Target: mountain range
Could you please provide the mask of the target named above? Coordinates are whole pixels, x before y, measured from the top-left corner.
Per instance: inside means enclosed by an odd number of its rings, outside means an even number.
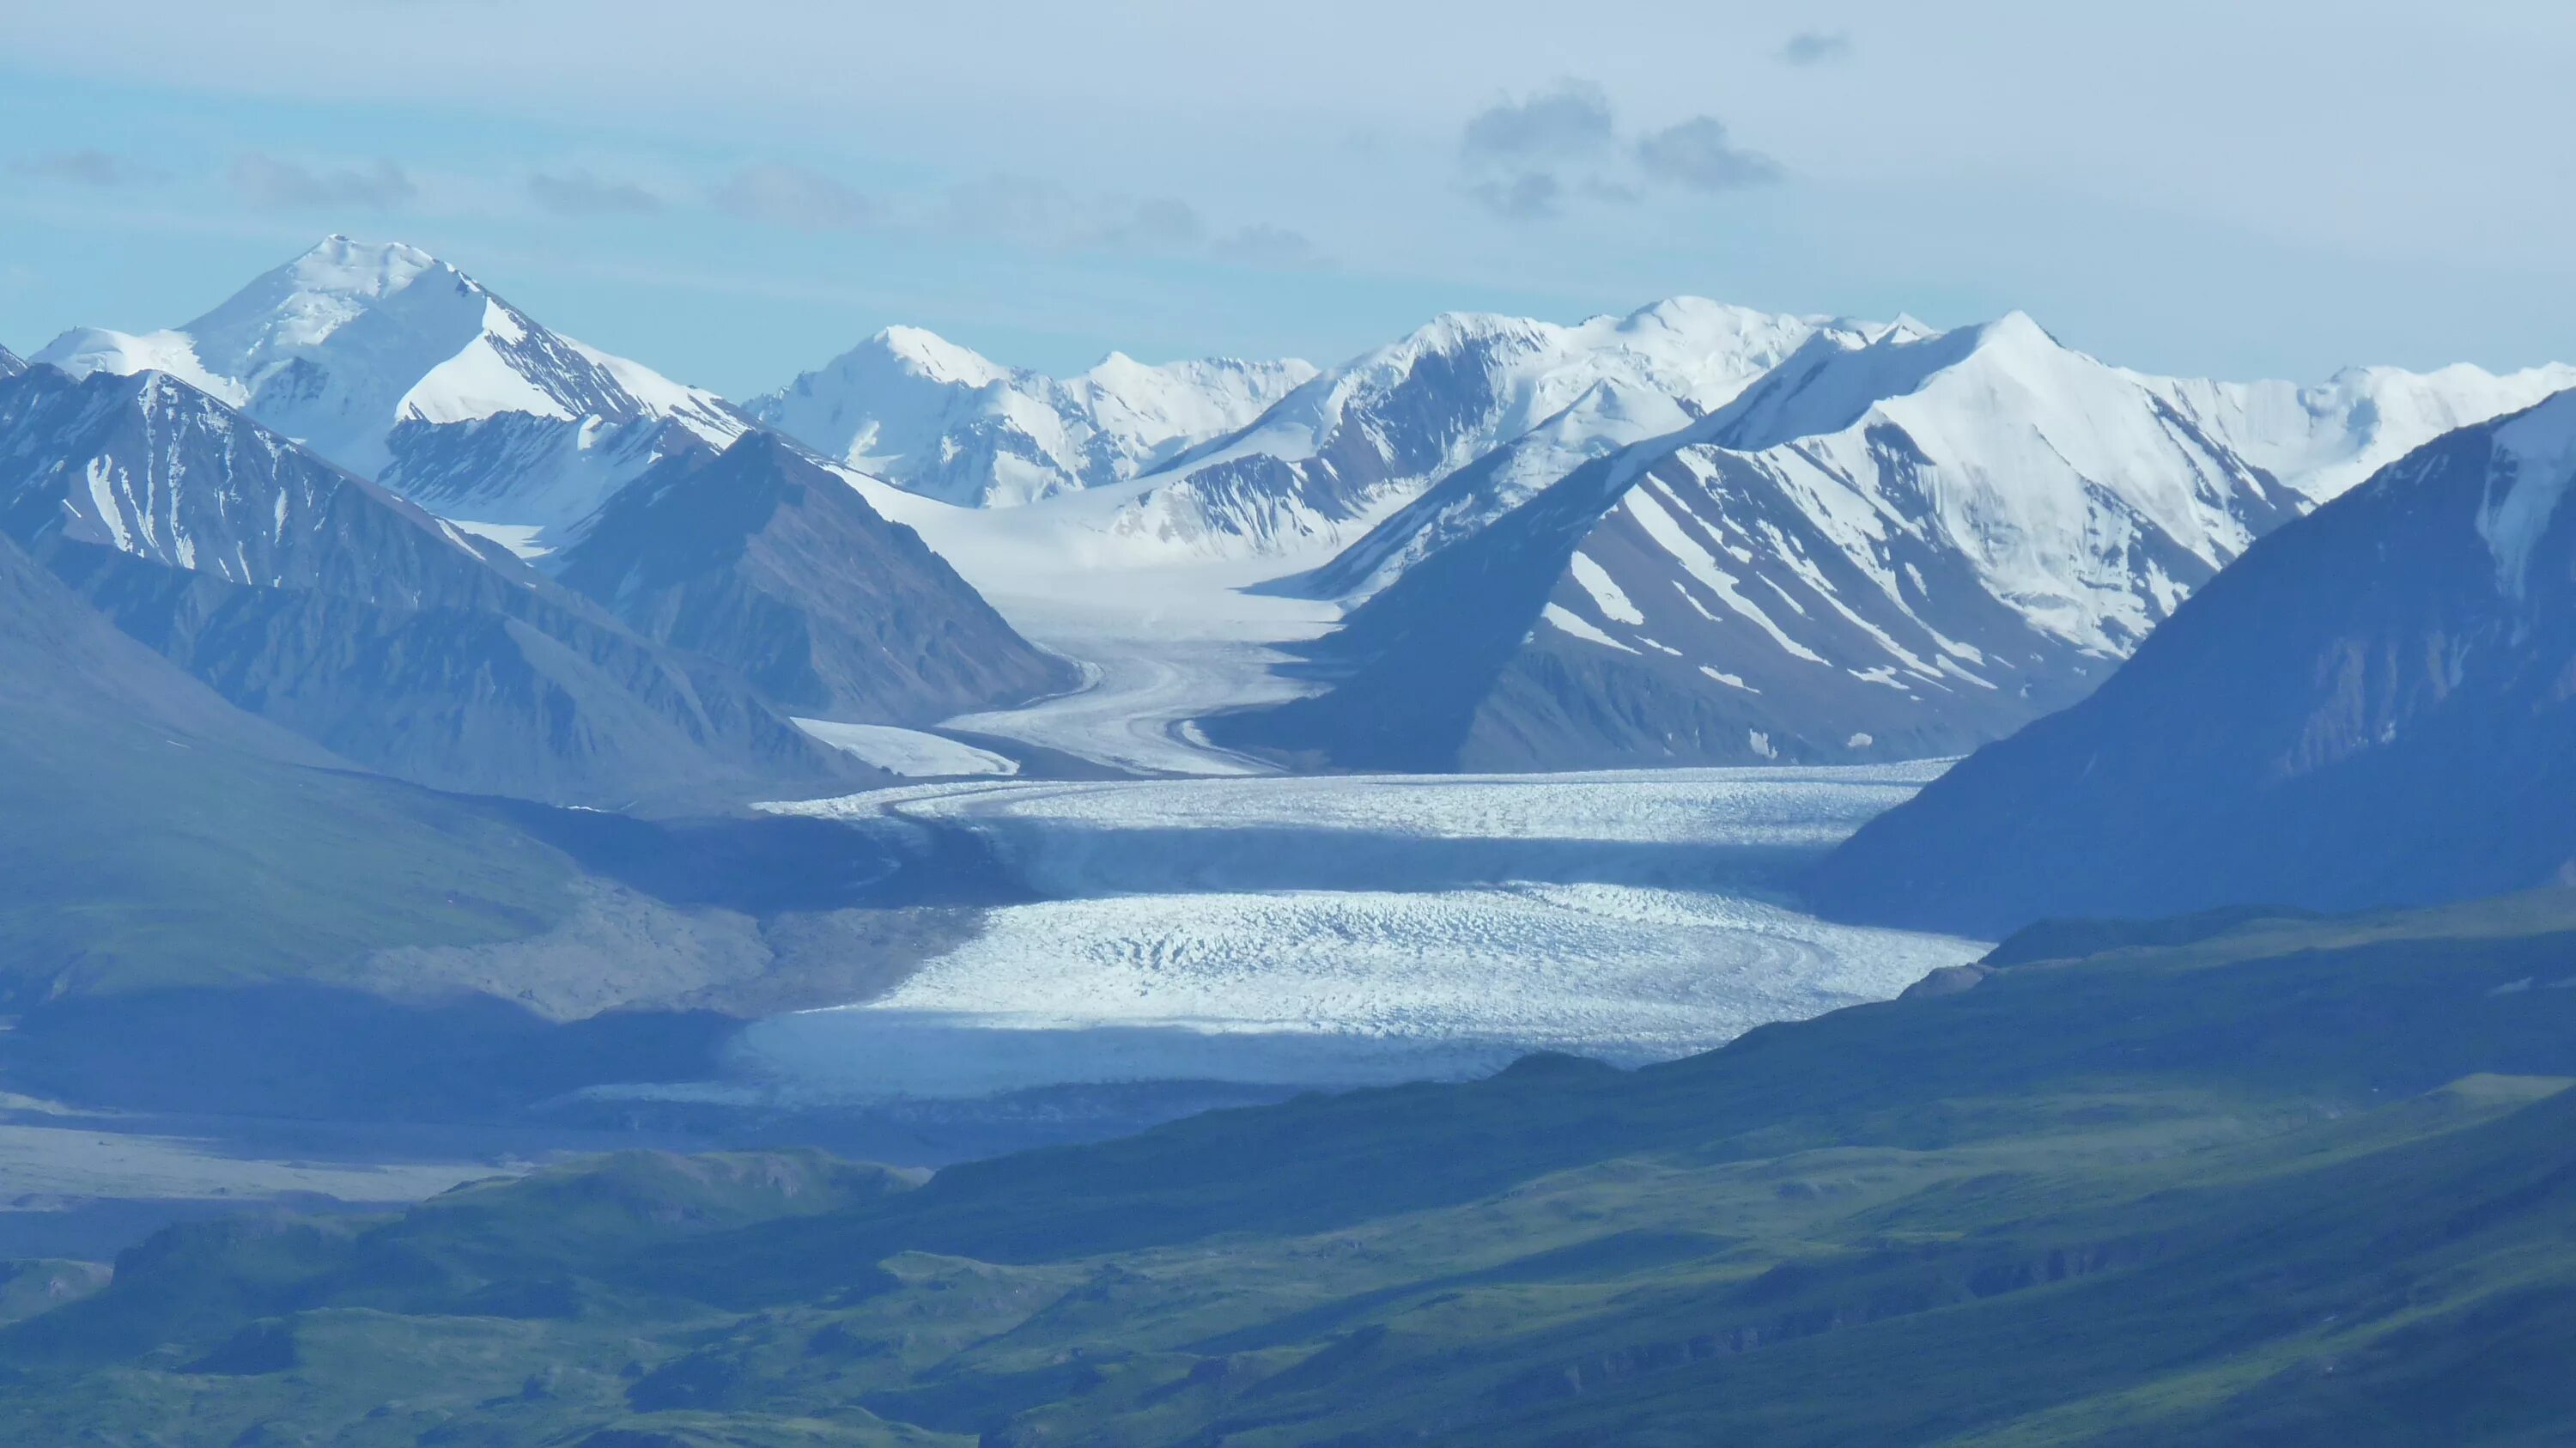
[[[313,456],[168,373],[72,375],[39,367],[0,391],[0,527],[116,624],[250,711],[277,721],[352,762],[443,789],[597,803],[790,778],[825,784],[839,773],[837,762],[713,662],[660,650],[506,552]]]
[[[1577,409],[1445,479],[1297,585],[1360,600],[1336,633],[1306,651],[1323,692],[1214,725],[1215,738],[1287,757],[1369,768],[1530,768],[1584,764],[1818,762],[1958,753],[2083,696],[2194,589],[2333,484],[2345,458],[2387,451],[2450,414],[2491,412],[2576,372],[2421,379],[2386,371],[2353,380],[2304,417],[2308,431],[2270,454],[2315,459],[2318,470],[2279,476],[2237,450],[2251,409],[2223,412],[2208,400],[2240,393],[2138,377],[2071,350],[2019,314],[1951,333],[1820,334],[1731,403],[1686,428],[1620,444],[1533,490],[1522,456],[1579,457],[1559,435],[1594,430]],[[2381,410],[2373,395],[2430,391],[2440,405]],[[2233,433],[2214,432],[2171,400],[2190,392]]]
[[[1578,405],[1597,421],[1582,438],[1564,437],[1571,458],[1685,423],[1724,403],[1820,332],[1855,339],[1874,331],[1868,323],[1771,315],[1694,298],[1678,298],[1620,318],[1602,317],[1571,326],[1487,314],[1448,313],[1406,337],[1311,379],[1242,429],[1201,443],[1135,483],[1111,526],[1191,555],[1296,555],[1341,542],[1381,513]]]
[[[1961,330],[1779,316],[1682,298],[1574,326],[1457,314],[1296,387],[1253,421],[1080,498],[1056,491],[1010,525],[1018,537],[1056,535],[1101,557],[1126,587],[1222,559],[1253,592],[1325,602],[1344,616],[1327,639],[1288,645],[1310,697],[1251,710],[1212,695],[1200,722],[1217,742],[1299,767],[1441,769],[1876,759],[1962,752],[2084,695],[2178,603],[2261,535],[2430,437],[2576,384],[2576,370],[2354,369],[2316,387],[2158,378],[2113,367],[2061,345],[2026,316]],[[959,519],[945,533],[969,557],[986,528]],[[923,334],[907,335],[913,355],[942,355]]]
[[[1061,686],[1061,667],[1028,647],[910,533],[877,518],[854,491],[831,489],[837,553],[812,594],[772,587],[765,622],[774,634],[825,616],[827,635],[851,597],[839,571],[879,551],[867,581],[882,630],[905,634],[894,662],[840,667],[842,687],[822,698],[799,686],[772,700],[744,672],[774,673],[779,643],[695,633],[686,649],[636,632],[610,608],[638,609],[737,563],[699,523],[640,542],[620,531],[564,557],[577,579],[612,581],[606,606],[532,568],[503,548],[340,469],[167,372],[74,374],[41,366],[0,384],[0,529],[120,627],[248,711],[276,721],[350,762],[441,789],[591,804],[740,798],[749,791],[846,788],[869,771],[791,722],[791,708],[866,722],[932,718]],[[735,514],[745,529],[768,524],[743,497]]]
[[[2448,433],[2256,546],[2181,607],[2093,696],[1976,753],[1912,801],[1868,825],[1823,866],[1817,896],[1845,913],[1981,932],[2012,928],[2044,914],[2150,917],[2250,899],[2316,908],[2445,900],[2526,888],[2576,875],[2576,830],[2566,811],[2576,777],[2576,511],[2561,506],[2576,477],[2576,391],[2508,417]]]
[[[1061,379],[1003,366],[920,328],[885,328],[833,362],[749,403],[750,415],[829,456],[926,496],[973,507],[1017,505],[1070,491],[1121,482],[1158,467],[1192,444],[1245,426],[1316,371],[1303,361],[1247,362],[1219,358],[1150,367],[1116,352],[1080,376]]]
[[[1874,760],[1964,752],[2083,697],[2180,604],[2262,536],[2425,442],[2576,385],[2576,369],[2353,369],[2315,386],[2163,378],[2116,368],[2063,345],[2025,315],[1960,329],[1770,314],[1688,297],[1572,325],[1455,313],[1339,366],[1217,360],[1149,367],[1118,355],[1072,379],[1004,367],[924,331],[895,327],[742,408],[559,336],[458,270],[407,246],[331,238],[183,328],[145,334],[71,332],[38,355],[68,374],[166,374],[477,538],[502,542],[630,635],[768,682],[750,691],[785,713],[916,727],[1078,687],[1085,643],[1151,659],[1176,617],[1252,619],[1227,636],[1251,663],[1152,665],[1185,735],[1291,767],[1442,769]],[[781,758],[805,753],[747,712],[716,705]]]

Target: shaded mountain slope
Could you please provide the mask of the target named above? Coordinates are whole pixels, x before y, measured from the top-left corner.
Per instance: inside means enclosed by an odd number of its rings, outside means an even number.
[[[754,431],[719,456],[696,455],[668,460],[626,489],[603,510],[583,542],[557,559],[557,580],[603,604],[648,638],[727,662],[782,707],[840,720],[927,723],[1068,688],[1077,680],[1071,667],[1029,645],[910,529],[884,520],[852,486],[773,433]]]
[[[2049,915],[2154,915],[2247,900],[2335,908],[2455,899],[2550,881],[2576,862],[2576,702],[2576,515],[2559,506],[2576,473],[2576,394],[2564,394],[2522,414],[2448,435],[2260,544],[2189,602],[2094,697],[1977,753],[1906,805],[1864,828],[1820,867],[1813,889],[1829,909],[1982,932]]]
[[[572,868],[560,854],[463,804],[361,774],[286,731],[244,714],[97,615],[7,537],[0,540],[0,810],[0,1013],[15,1013],[62,994],[292,978],[387,946],[479,943],[533,933],[565,911]]]
[[[706,798],[751,788],[828,787],[845,777],[840,759],[803,736],[720,665],[656,647],[499,549],[324,463],[187,384],[157,373],[79,379],[43,367],[0,387],[0,527],[121,627],[238,703],[359,764],[440,788],[589,803]]]

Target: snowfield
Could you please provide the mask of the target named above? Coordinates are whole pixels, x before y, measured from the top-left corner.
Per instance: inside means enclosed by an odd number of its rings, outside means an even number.
[[[1056,1084],[1169,1079],[1326,1086],[1482,1074],[1532,1050],[1553,1048],[1635,1065],[1710,1049],[1756,1025],[1892,996],[1933,968],[1975,959],[1980,942],[1827,924],[1786,906],[1776,891],[1785,873],[1939,773],[1935,765],[1506,777],[1224,778],[1093,783],[974,783],[924,786],[773,808],[840,818],[886,817],[978,834],[1040,901],[991,911],[984,930],[874,1002],[765,1020],[741,1038],[738,1068],[787,1095],[816,1099],[978,1095]]]
[[[896,775],[918,778],[1017,774],[1017,761],[937,734],[891,726],[856,724],[798,717],[790,721],[809,736]]]

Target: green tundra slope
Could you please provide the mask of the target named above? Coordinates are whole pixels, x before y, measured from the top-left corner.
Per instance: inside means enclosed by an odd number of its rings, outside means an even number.
[[[2576,1424],[2576,1092],[2576,892],[2322,921],[2243,913],[2138,932],[2034,932],[1974,985],[1760,1030],[1723,1051],[1636,1073],[1539,1058],[1484,1083],[1363,1092],[1201,1117],[1123,1141],[954,1167],[925,1183],[811,1156],[623,1157],[454,1192],[393,1219],[246,1220],[173,1229],[126,1256],[108,1287],[0,1331],[0,1440],[38,1442],[582,1445],[1535,1444],[2541,1444]]]
[[[381,946],[491,941],[534,933],[564,910],[570,861],[482,809],[368,775],[241,711],[114,629],[5,538],[0,538],[0,1015],[68,993],[305,978]]]

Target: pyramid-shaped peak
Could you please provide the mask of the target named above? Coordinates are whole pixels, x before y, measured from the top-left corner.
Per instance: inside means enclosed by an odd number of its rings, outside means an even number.
[[[879,331],[871,340],[875,347],[932,380],[982,387],[1007,376],[1007,370],[976,352],[920,327],[896,324]]]
[[[2002,347],[2017,350],[2063,351],[2068,349],[2024,310],[2015,309],[1977,329],[1978,347]]]

